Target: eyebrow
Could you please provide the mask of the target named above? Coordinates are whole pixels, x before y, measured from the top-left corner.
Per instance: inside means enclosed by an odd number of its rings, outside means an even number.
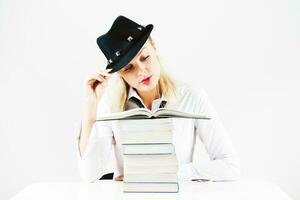
[[[146,47],[143,47],[137,55],[138,56]],[[128,64],[123,67],[125,68],[129,66],[133,64]]]

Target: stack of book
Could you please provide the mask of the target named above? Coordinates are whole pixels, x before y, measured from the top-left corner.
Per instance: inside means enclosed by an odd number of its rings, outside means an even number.
[[[124,162],[124,192],[129,193],[174,193],[179,191],[178,179],[177,177],[178,165],[172,140],[173,137],[172,132],[173,127],[172,118],[187,118],[209,120],[210,118],[204,115],[200,115],[197,113],[188,113],[178,110],[164,108],[160,108],[154,111],[153,112],[145,108],[137,108],[100,117],[95,121],[105,121],[116,120],[120,131],[120,139],[123,146]]]
[[[122,120],[118,122],[123,148],[124,164],[124,182],[123,186],[124,192],[178,192],[179,189],[177,176],[178,166],[174,147],[172,143],[172,136],[173,124],[171,118],[158,118],[156,119],[146,119],[126,120]]]

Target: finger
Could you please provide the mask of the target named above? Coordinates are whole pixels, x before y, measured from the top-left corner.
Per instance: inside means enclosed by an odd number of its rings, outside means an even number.
[[[109,72],[103,71],[98,71],[92,75],[107,77],[105,76],[111,76],[112,74],[107,73]]]
[[[92,74],[91,74],[87,76],[87,80],[95,79],[99,77],[99,74],[94,73]]]
[[[113,74],[110,74],[106,72],[102,72],[101,75],[105,77],[109,77]]]
[[[104,86],[105,84],[104,85],[105,81],[101,81],[97,80],[88,85],[94,90],[97,88],[100,88],[97,86],[101,85],[99,86]]]
[[[105,80],[105,77],[101,75],[99,75],[96,77],[103,81]]]
[[[111,71],[110,73],[111,69],[109,69],[107,70],[102,71],[106,74],[111,75],[112,75]]]
[[[101,83],[105,80],[104,79],[96,76],[91,77],[88,81],[88,84],[91,85],[95,84],[96,81],[97,83],[97,81]]]
[[[109,70],[105,70],[104,72],[111,75],[113,74],[110,69]]]
[[[96,74],[104,74],[111,75],[113,74],[109,72],[113,69],[106,69],[104,70],[98,70],[97,69]]]
[[[90,80],[94,80],[92,79],[100,81],[101,83],[104,79],[104,77],[97,75],[91,75],[89,79]]]
[[[97,75],[99,74],[112,75],[112,73],[108,73],[113,69],[100,69],[96,70],[94,74],[98,74]]]
[[[114,179],[117,181],[123,181],[123,176],[119,176]]]
[[[113,69],[98,69],[94,72],[98,74],[104,72],[108,73]]]

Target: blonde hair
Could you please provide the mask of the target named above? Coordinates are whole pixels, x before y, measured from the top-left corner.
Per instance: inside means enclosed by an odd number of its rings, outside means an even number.
[[[115,97],[109,98],[114,100],[115,101],[111,101],[111,110],[112,112],[116,112],[125,111],[126,109],[127,99],[130,86],[129,85],[124,79],[120,77],[119,82],[118,90],[113,92]],[[168,103],[166,104],[169,104],[169,100],[175,93],[176,88],[175,84],[175,80],[165,71],[158,54],[157,57],[160,64],[160,76],[158,81],[158,85],[159,91],[162,95],[168,99]],[[149,36],[148,40],[154,48],[156,51],[156,47],[154,42],[151,36]]]

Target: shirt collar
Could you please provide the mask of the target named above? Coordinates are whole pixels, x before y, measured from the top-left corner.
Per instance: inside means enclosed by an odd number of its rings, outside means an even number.
[[[143,100],[142,99],[138,94],[134,88],[130,86],[129,89],[127,100],[128,100],[133,97],[137,98],[138,99],[143,103]],[[167,102],[167,98],[162,94],[160,98],[159,99],[155,99],[154,101],[158,101],[158,100]]]

